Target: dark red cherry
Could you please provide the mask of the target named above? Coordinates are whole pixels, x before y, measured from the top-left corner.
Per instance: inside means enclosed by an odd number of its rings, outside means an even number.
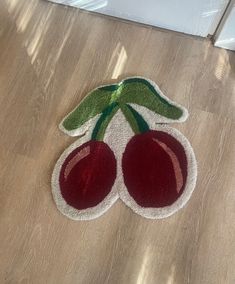
[[[84,209],[95,206],[103,200],[108,194],[110,192],[116,177],[116,160],[114,154],[107,144],[101,141],[96,141],[92,140],[85,143],[71,152],[65,160],[61,168],[59,180],[61,193],[67,204],[77,209]]]
[[[145,207],[163,207],[171,205],[177,200],[184,191],[187,175],[187,158],[183,147],[180,142],[168,133],[161,131],[148,131],[144,133],[135,135],[129,142],[126,147],[125,151],[123,155],[122,164],[124,178],[124,182],[127,188],[129,193],[140,206]]]

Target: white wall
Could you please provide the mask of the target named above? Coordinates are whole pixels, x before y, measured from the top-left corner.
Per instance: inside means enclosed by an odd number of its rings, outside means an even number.
[[[226,17],[222,24],[222,27],[220,28],[218,33],[216,37],[215,46],[216,46],[232,50],[235,50],[235,3],[232,3],[231,9],[229,9]]]
[[[213,34],[226,7],[228,0],[51,0],[60,3],[65,3],[69,5],[76,6],[84,9],[135,21],[181,32],[205,37],[209,34]]]

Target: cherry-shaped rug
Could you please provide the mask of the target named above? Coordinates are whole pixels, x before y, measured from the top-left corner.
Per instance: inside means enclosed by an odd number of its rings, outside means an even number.
[[[108,210],[115,202],[119,198],[136,213],[146,218],[157,219],[170,216],[185,205],[189,199],[195,187],[197,175],[197,167],[194,152],[189,142],[182,133],[168,125],[174,122],[184,122],[188,116],[187,110],[164,96],[156,84],[151,80],[141,77],[130,77],[116,84],[101,86],[91,91],[72,112],[67,115],[60,124],[60,129],[65,133],[71,136],[83,136],[65,150],[56,163],[52,176],[52,190],[54,199],[59,210],[66,216],[75,220],[90,220],[98,217]]]

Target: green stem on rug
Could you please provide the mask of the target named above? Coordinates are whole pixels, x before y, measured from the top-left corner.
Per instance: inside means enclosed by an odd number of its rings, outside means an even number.
[[[135,134],[142,133],[149,131],[149,127],[147,123],[144,119],[134,108],[127,104],[122,104],[121,107],[122,112],[126,118],[133,131]]]
[[[102,141],[104,137],[105,133],[106,130],[108,126],[114,115],[115,115],[119,108],[118,104],[115,102],[111,104],[106,108],[105,108],[98,120],[96,124],[92,133],[91,139],[93,140]]]
[[[127,104],[124,104],[120,105],[116,102],[115,102],[111,104],[102,112],[102,113],[97,122],[92,133],[91,138],[92,140],[96,140],[101,141],[104,139],[105,132],[107,128],[113,117],[120,108],[122,112],[129,124],[135,134],[143,133],[144,132],[149,131],[149,127],[147,123],[143,118],[134,108]]]

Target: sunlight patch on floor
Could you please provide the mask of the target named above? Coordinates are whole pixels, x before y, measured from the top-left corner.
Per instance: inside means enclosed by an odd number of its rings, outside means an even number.
[[[148,246],[145,251],[145,252],[143,256],[143,260],[138,276],[136,283],[137,284],[147,284],[148,282],[147,283],[148,271],[148,267],[150,255],[150,250],[151,252],[150,246]]]
[[[117,79],[122,73],[126,64],[127,58],[127,54],[125,49],[122,45],[121,47],[119,42],[116,48],[113,53],[114,57],[114,59],[112,55],[111,62],[110,62],[112,66],[112,62],[117,55],[117,59],[116,64],[115,66],[111,77],[113,79]],[[108,69],[110,69],[111,66],[109,66]]]
[[[47,89],[55,72],[57,62],[59,61],[61,55],[66,43],[67,43],[68,40],[72,30],[73,24],[72,26],[72,22],[68,27],[60,45],[58,49],[53,57],[53,61],[50,65],[50,73],[45,86],[45,89]]]
[[[215,69],[215,75],[218,80],[222,80],[223,78],[223,81],[227,78],[230,72],[231,67],[230,66],[228,62],[229,61],[228,56],[229,55],[225,52],[219,54]]]
[[[19,1],[20,0],[6,0],[6,1],[8,8],[8,12],[11,13],[14,11]]]
[[[34,12],[36,8],[36,3],[32,2],[29,2],[23,11],[22,10],[19,16],[18,16],[16,21],[17,31],[22,32],[24,32],[28,24],[31,19]]]
[[[168,276],[166,284],[173,284],[176,282],[174,281],[175,275],[175,269],[176,271],[175,265],[172,264],[171,267],[170,275]]]
[[[37,56],[43,41],[44,36],[49,28],[51,19],[51,15],[53,10],[53,8],[48,9],[48,13],[42,16],[40,23],[36,28],[36,29],[33,36],[32,37],[29,44],[26,43],[27,51],[28,54],[31,58],[31,63],[33,64]]]
[[[206,61],[207,60],[210,48],[210,42],[208,42],[205,44],[204,53],[203,60]]]
[[[28,1],[25,5],[25,2],[17,0],[6,0],[6,3],[9,14],[10,14],[15,22],[17,30],[17,31],[21,33],[24,32],[37,6],[38,1]]]

